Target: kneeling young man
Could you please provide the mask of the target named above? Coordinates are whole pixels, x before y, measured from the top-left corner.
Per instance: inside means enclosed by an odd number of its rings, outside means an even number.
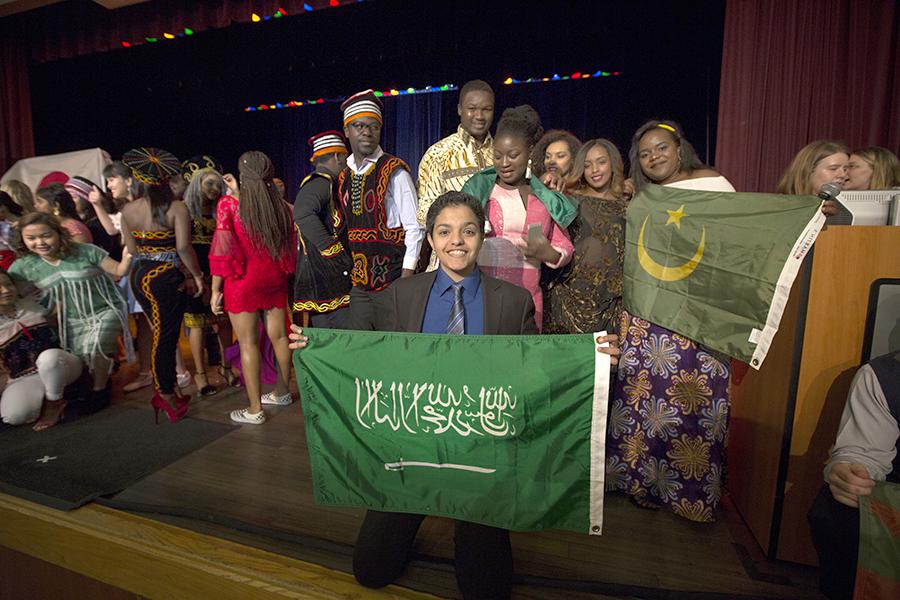
[[[535,308],[530,293],[523,288],[482,274],[477,265],[477,258],[484,239],[485,214],[480,202],[470,195],[460,192],[449,192],[438,197],[428,210],[426,221],[427,238],[439,261],[440,269],[399,280],[386,289],[381,299],[383,320],[377,329],[407,332],[464,334],[538,334],[534,319]],[[464,599],[510,597],[513,570],[511,548],[508,530],[457,520],[454,533],[456,578]],[[359,533],[353,559],[354,575],[362,585],[375,588],[390,584],[405,570],[413,543],[424,515],[383,512],[368,510]],[[307,344],[300,328],[292,326],[292,348],[302,348]],[[618,349],[615,336],[608,336],[611,347],[602,350],[610,354],[614,365],[617,361]]]

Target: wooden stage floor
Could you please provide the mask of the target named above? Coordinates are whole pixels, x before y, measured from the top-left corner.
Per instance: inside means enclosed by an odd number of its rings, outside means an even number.
[[[598,537],[558,531],[511,534],[517,579],[513,598],[544,599],[616,598],[681,599],[817,598],[814,569],[766,560],[726,496],[716,524],[694,524],[666,512],[638,508],[622,495],[607,495],[603,535]],[[123,491],[103,504],[185,529],[349,573],[352,547],[363,510],[320,507],[314,504],[301,405],[297,402],[287,407],[265,407],[270,419],[262,426],[245,425]],[[402,587],[444,598],[459,598],[452,572],[452,524],[446,519],[428,518],[420,531],[411,568],[397,583]],[[229,411],[246,405],[243,389],[222,387],[220,379],[212,378],[221,388],[217,395],[192,401],[188,417],[227,422]],[[113,395],[116,404],[149,402],[150,390],[146,389],[123,397],[120,390]],[[113,378],[118,389],[128,378],[127,370]],[[366,597],[366,591],[360,587],[351,597]],[[159,427],[179,427],[166,421]]]

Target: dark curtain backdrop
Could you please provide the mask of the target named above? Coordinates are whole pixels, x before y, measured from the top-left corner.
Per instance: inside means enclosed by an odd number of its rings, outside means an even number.
[[[26,49],[17,40],[10,29],[0,22],[0,174],[18,160],[35,154],[34,138],[32,132],[32,113],[26,53]]]
[[[189,28],[195,33],[227,27],[233,23],[249,23],[254,13],[261,17],[272,15],[281,7],[290,15],[299,16],[305,13],[305,4],[316,10],[330,7],[330,0],[155,0],[110,11],[88,0],[71,0],[63,4],[48,7],[27,15],[28,28],[19,34],[28,40],[29,55],[33,62],[44,62],[121,48],[123,41],[132,42],[150,37],[162,38],[163,33],[168,32],[175,35]],[[339,5],[353,5],[357,0],[338,0]]]
[[[566,128],[581,137],[609,137],[626,152],[631,133],[647,118],[668,117],[681,121],[700,154],[709,161],[714,154],[716,115],[724,6],[719,0],[702,0],[689,13],[675,4],[655,1],[527,4],[510,0],[441,2],[371,0],[257,24],[241,22],[200,32],[193,21],[177,21],[199,32],[181,39],[33,64],[30,69],[36,152],[41,155],[100,145],[116,158],[133,146],[156,145],[183,157],[210,152],[231,168],[242,150],[259,149],[269,154],[292,191],[309,168],[306,140],[313,132],[341,128],[339,105],[329,103],[292,109],[243,112],[246,105],[344,96],[373,85],[384,88],[462,83],[476,77],[493,83],[497,92],[497,121],[503,108],[528,102],[540,112],[545,128]],[[428,145],[457,129],[456,91],[437,94],[386,98],[385,149],[408,161],[414,169]],[[32,55],[36,60],[51,57],[54,32],[66,40],[60,55],[67,56],[101,35],[99,46],[110,42],[105,28],[90,24],[95,21],[124,29],[125,12],[106,14],[87,0],[74,0],[27,14],[41,43]],[[510,75],[520,78],[596,70],[621,71],[623,76],[512,86],[499,84]],[[191,3],[156,0],[130,14],[146,16],[148,32],[164,31],[163,10],[153,5],[188,8]],[[54,8],[72,16],[70,22],[56,14]],[[76,7],[88,16],[70,15]]]
[[[897,153],[900,148],[900,9],[896,0],[728,0],[726,11],[718,120],[717,166],[741,191],[774,191],[777,181],[798,150],[812,140],[839,139],[856,148],[871,145],[881,145]]]
[[[315,10],[328,6],[331,0],[157,0],[110,11],[89,0],[72,0],[5,18],[0,23],[0,124],[3,134],[0,143],[0,173],[18,160],[35,154],[28,72],[28,65],[122,48],[122,41],[131,42],[154,36],[161,37],[162,32],[183,33],[186,26],[196,34],[211,29],[227,27],[233,23],[250,22],[252,14],[273,15],[281,6],[291,14],[303,13],[305,3]],[[356,0],[340,0],[339,4],[352,4]]]

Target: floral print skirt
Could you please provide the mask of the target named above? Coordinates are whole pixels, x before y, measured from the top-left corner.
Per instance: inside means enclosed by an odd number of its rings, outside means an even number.
[[[624,319],[620,363],[608,421],[606,488],[631,494],[643,506],[666,507],[683,517],[694,521],[711,522],[721,496],[730,401],[729,392],[730,362],[686,337],[626,313]]]

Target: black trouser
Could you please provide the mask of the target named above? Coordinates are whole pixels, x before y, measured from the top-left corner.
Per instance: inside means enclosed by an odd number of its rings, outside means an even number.
[[[150,323],[152,332],[152,353],[151,370],[156,390],[164,394],[174,393],[176,376],[175,369],[175,356],[185,308],[185,295],[177,290],[184,280],[184,276],[174,263],[143,260],[136,262],[132,269],[131,278],[132,289]]]
[[[820,591],[831,600],[848,600],[852,599],[855,582],[859,541],[859,511],[836,501],[826,484],[821,490],[807,516],[813,542],[819,558],[819,583]]]
[[[511,546],[508,530],[456,520],[454,537],[456,577],[459,588],[465,600],[510,598],[513,572]],[[380,512],[368,510],[360,530],[353,555],[353,572],[358,582],[366,587],[379,588],[391,583],[403,573],[409,561],[411,548],[424,515]]]
[[[384,309],[379,303],[379,296],[384,291],[374,292],[367,291],[360,287],[355,286],[351,288],[350,297],[350,305],[348,311],[348,325],[349,329],[358,330],[378,330],[382,329],[380,319],[384,316],[382,313]]]
[[[324,313],[310,312],[310,318],[309,323],[310,327],[334,329],[351,329],[350,322],[350,310],[349,306],[345,306],[333,311]]]

